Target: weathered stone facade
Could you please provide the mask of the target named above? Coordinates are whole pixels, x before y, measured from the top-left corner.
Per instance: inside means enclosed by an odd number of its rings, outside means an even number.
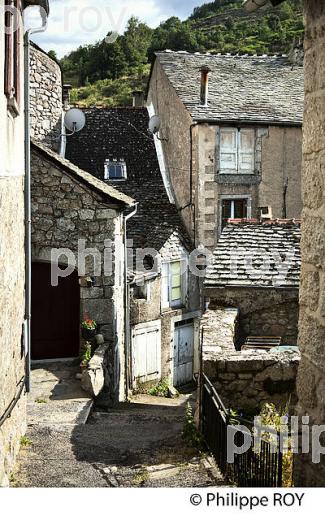
[[[254,123],[253,116],[249,114],[250,123],[240,123],[248,115],[238,111],[236,121],[231,111],[233,106],[231,98],[227,103],[230,114],[228,123],[222,123],[217,117],[209,119],[205,112],[209,113],[211,106],[203,107],[199,105],[199,77],[197,89],[193,84],[187,89],[183,87],[181,77],[177,83],[177,66],[168,68],[178,53],[166,53],[165,70],[157,56],[153,66],[148,95],[148,102],[151,113],[155,113],[161,117],[160,135],[163,139],[161,146],[166,168],[166,182],[170,184],[187,229],[197,244],[202,244],[211,249],[215,248],[221,229],[222,199],[245,199],[247,203],[247,218],[260,218],[260,207],[272,206],[273,218],[300,218],[302,208],[301,191],[301,167],[302,155],[301,151],[302,135],[301,122],[291,125],[273,123],[258,124],[258,119]],[[234,127],[254,128],[256,133],[254,174],[230,175],[220,174],[219,161],[219,134],[221,126]],[[209,80],[214,82],[211,90],[215,100],[215,90],[219,80],[216,75]],[[201,65],[214,57],[200,55]],[[223,93],[224,100],[232,97],[231,88]],[[200,118],[191,117],[191,111],[201,111]],[[248,105],[252,108],[261,105],[257,102]],[[179,53],[180,67],[183,67],[181,53]],[[192,55],[188,54],[183,57],[190,60]],[[192,98],[197,90],[197,100]],[[258,87],[258,77],[254,87]],[[289,90],[286,97],[290,98]],[[184,67],[183,74],[187,75]]]
[[[105,179],[107,184],[132,197],[138,202],[137,212],[127,223],[127,237],[130,250],[128,265],[130,277],[134,276],[136,281],[131,284],[130,299],[130,314],[131,340],[140,327],[144,336],[147,329],[153,325],[159,336],[159,346],[161,362],[155,372],[156,378],[166,377],[173,383],[174,332],[176,323],[185,320],[191,320],[195,329],[195,354],[194,371],[198,371],[198,318],[201,308],[198,277],[189,276],[186,297],[178,308],[162,308],[162,281],[160,265],[155,273],[145,272],[147,297],[137,290],[136,284],[144,268],[143,262],[137,266],[135,262],[135,251],[139,251],[140,257],[153,251],[154,256],[158,253],[161,262],[166,263],[186,258],[194,247],[182,223],[181,217],[175,205],[169,201],[160,170],[153,138],[147,137],[149,118],[146,108],[123,108],[107,109],[91,108],[84,110],[87,124],[81,132],[68,139],[67,148],[67,157],[73,162],[98,178],[104,180],[104,166],[106,160],[114,161],[124,159],[126,168],[126,177],[122,179]],[[134,350],[130,344],[130,358],[134,357]],[[131,386],[138,382],[133,379]],[[130,366],[129,373],[134,372]],[[129,359],[131,365],[134,359]]]
[[[201,321],[203,344],[202,342],[203,371],[212,382],[227,407],[249,413],[258,411],[264,403],[274,403],[279,409],[283,409],[289,403],[291,412],[296,402],[296,379],[300,356],[296,353],[275,353],[252,350],[248,350],[240,352],[236,351],[234,343],[236,334],[237,322],[237,309],[216,308],[207,310]]]
[[[30,106],[31,128],[31,137],[35,140],[41,142],[53,149],[58,151],[60,145],[62,130],[62,116],[63,112],[62,103],[62,73],[59,64],[38,47],[32,43],[30,51]]]
[[[324,70],[325,42],[325,4],[316,0],[305,0],[305,22],[306,26],[305,47],[305,106],[303,154],[304,158],[303,177],[303,201],[304,207],[302,233],[302,280],[300,294],[299,344],[303,353],[298,375],[297,388],[299,401],[297,410],[299,415],[310,417],[310,424],[323,425],[325,420],[325,358],[324,354],[325,350],[325,191],[324,170],[325,136],[324,116],[325,111]],[[311,461],[312,454],[312,453],[297,456],[295,463],[295,484],[307,486],[325,486],[325,456],[321,454],[321,463],[315,464]],[[324,445],[324,437],[321,443]]]
[[[301,127],[280,127],[276,126],[256,127],[255,158],[255,174],[227,175],[219,173],[219,126],[199,125],[199,170],[198,174],[200,181],[197,185],[198,192],[197,197],[198,241],[207,247],[214,248],[221,232],[222,212],[222,200],[236,198],[247,200],[247,218],[260,218],[260,207],[271,207],[273,218],[300,218],[302,209],[301,185],[302,137]]]
[[[26,423],[26,402],[24,386],[25,366],[25,354],[22,342],[22,337],[25,309],[24,290],[25,276],[24,233],[24,106],[23,83],[23,68],[21,68],[18,80],[20,85],[21,96],[19,113],[13,114],[8,107],[8,100],[3,90],[5,69],[4,62],[5,55],[4,44],[5,40],[3,22],[0,26],[0,138],[0,277],[0,308],[1,314],[0,337],[0,487],[8,486],[16,455],[19,449],[21,436],[25,433]],[[10,414],[8,413],[18,395],[22,389],[21,397]],[[20,62],[23,63],[23,47],[22,42],[18,50],[20,54]],[[0,11],[4,13],[4,1],[0,0]]]
[[[161,300],[162,288],[162,280],[160,269],[156,277],[145,283],[150,284],[150,299],[140,299],[135,297],[136,292],[135,285],[131,288],[130,311],[130,321],[131,327],[142,324],[159,320],[161,324],[161,378],[166,378],[173,384],[173,358],[174,336],[175,323],[178,321],[192,319],[195,330],[195,334],[194,363],[193,364],[194,372],[198,372],[199,368],[198,329],[198,318],[200,314],[199,279],[189,272],[187,292],[184,304],[181,308],[175,309],[163,309]],[[174,232],[159,252],[159,262],[167,262],[188,259],[189,252],[184,246],[178,233]]]
[[[106,402],[123,399],[125,394],[124,389],[124,267],[124,220],[122,216],[123,209],[132,203],[132,199],[120,194],[115,190],[108,188],[90,175],[42,147],[34,145],[32,156],[32,252],[33,262],[51,262],[53,249],[68,248],[78,262],[78,246],[80,239],[85,241],[84,248],[95,248],[96,260],[95,264],[91,254],[86,257],[84,273],[80,273],[80,321],[88,317],[96,321],[108,347],[106,372],[105,377]],[[111,272],[107,272],[108,266],[104,264],[104,248],[112,247],[113,264]],[[92,287],[84,286],[83,279],[94,275],[94,283]],[[71,259],[67,260],[63,253],[59,262],[70,266]]]
[[[282,337],[282,345],[297,345],[299,305],[298,302],[298,289],[283,290],[256,288],[235,288],[227,287],[223,288],[205,289],[205,294],[210,300],[209,307],[213,309],[220,306],[229,307],[235,307],[239,309],[239,313],[238,322],[239,326],[236,341],[238,348],[242,345],[247,336],[278,336]]]

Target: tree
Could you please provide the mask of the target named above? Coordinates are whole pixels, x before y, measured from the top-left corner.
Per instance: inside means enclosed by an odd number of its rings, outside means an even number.
[[[48,56],[53,59],[53,60],[58,61],[58,58],[56,52],[57,51],[51,50],[48,52]]]

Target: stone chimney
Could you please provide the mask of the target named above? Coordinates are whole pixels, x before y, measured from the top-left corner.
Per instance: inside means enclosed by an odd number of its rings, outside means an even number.
[[[203,66],[201,69],[201,88],[200,99],[200,103],[203,107],[208,105],[208,86],[209,74],[211,71],[208,66]]]
[[[144,105],[144,92],[140,90],[133,92],[133,107],[143,107]]]
[[[62,99],[64,107],[67,110],[69,108],[70,102],[70,92],[72,88],[73,87],[69,84],[64,84],[62,90]]]

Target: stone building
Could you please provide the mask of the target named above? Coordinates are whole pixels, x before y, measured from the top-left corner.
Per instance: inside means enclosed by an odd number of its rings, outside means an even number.
[[[216,387],[226,406],[248,412],[259,411],[263,403],[272,402],[283,409],[289,401],[292,410],[297,401],[296,390],[296,378],[300,356],[297,352],[299,283],[300,269],[300,224],[290,221],[251,221],[231,220],[223,230],[204,281],[204,294],[210,303],[208,309],[204,314],[201,321],[202,353],[203,371]],[[289,352],[281,352],[281,348],[260,350],[242,348],[248,336],[259,337],[276,337],[281,338],[280,342]],[[294,349],[286,348],[293,345]]]
[[[304,46],[305,56],[305,95],[303,145],[303,157],[304,161],[302,177],[303,217],[301,248],[302,264],[300,295],[299,343],[302,356],[298,374],[297,391],[299,400],[297,410],[299,416],[309,416],[309,425],[323,425],[325,420],[324,390],[325,372],[324,354],[325,350],[325,277],[324,273],[325,259],[325,191],[323,159],[325,148],[324,110],[325,95],[323,86],[324,82],[323,66],[325,53],[325,4],[316,0],[304,0],[305,36]],[[312,463],[312,449],[309,453],[297,456],[295,462],[295,486],[325,486],[325,457],[321,455],[320,463]],[[274,3],[280,3],[284,0],[270,0]],[[246,4],[252,3],[248,0]]]
[[[59,64],[39,47],[33,42],[30,49],[30,100],[31,130],[31,137],[49,147],[58,151],[61,143],[61,134],[64,133],[64,126],[62,126],[62,116],[63,112],[62,97],[62,72]]]
[[[300,184],[303,99],[303,68],[290,62],[286,56],[230,56],[167,51],[157,53],[152,68],[147,97],[150,115],[157,114],[161,120],[160,132],[156,139],[156,144],[170,198],[175,202],[181,213],[187,229],[197,244],[202,244],[211,249],[215,247],[219,235],[228,218],[259,218],[261,211],[274,218],[299,218],[302,208]]]
[[[132,199],[67,161],[43,145],[34,143],[32,147],[32,337],[32,360],[78,357],[80,349],[80,323],[87,318],[97,321],[98,333],[103,334],[107,350],[105,388],[106,404],[125,399],[124,302],[125,283],[124,276],[124,242],[125,214],[134,203]]]
[[[28,346],[25,298],[25,274],[28,274],[25,262],[25,223],[26,197],[24,197],[24,189],[26,165],[24,160],[25,112],[27,101],[24,96],[24,71],[23,28],[20,22],[18,30],[5,35],[3,20],[0,25],[0,83],[1,87],[0,102],[0,208],[1,215],[0,224],[0,308],[1,314],[0,337],[0,486],[8,486],[11,472],[20,444],[20,439],[26,429],[26,397],[25,392],[28,387],[28,372],[26,373]],[[29,5],[40,5],[48,12],[48,2],[44,0],[16,1],[20,13]],[[1,16],[4,14],[5,2],[0,0]],[[9,14],[6,21],[7,26],[13,23],[13,17]]]
[[[236,349],[237,343],[238,309],[229,307],[211,307],[204,314],[201,321],[202,349],[202,362],[203,372],[213,384],[226,407],[243,412],[247,416],[258,415],[264,403],[272,403],[276,405],[278,410],[282,410],[289,406],[289,410],[292,414],[297,401],[296,388],[296,380],[300,357],[299,352],[287,349],[281,353],[281,349],[262,350],[251,349],[239,351]]]
[[[300,263],[300,223],[288,221],[270,221],[260,222],[256,220],[244,221],[230,221],[223,231],[213,254],[212,263],[208,266],[204,284],[204,295],[209,301],[209,308],[224,307],[233,307],[238,309],[238,327],[236,335],[236,343],[239,351],[247,336],[276,336],[282,338],[282,345],[297,345],[298,327]]]
[[[304,163],[302,184],[303,188],[303,218],[301,251],[302,249],[302,267],[300,299],[299,343],[302,354],[302,360],[299,368],[297,390],[299,399],[298,412],[301,416],[309,416],[311,425],[325,425],[325,403],[324,399],[325,385],[325,190],[324,167],[325,141],[325,105],[324,78],[325,40],[324,32],[325,22],[325,4],[314,0],[305,0],[305,23],[306,27],[305,46],[305,101],[303,149]],[[325,456],[321,455],[320,464],[313,464],[311,453],[298,456],[295,465],[295,484],[307,486],[325,486]],[[324,437],[321,444],[324,445]]]
[[[129,388],[137,388],[143,383],[149,383],[162,378],[167,378],[177,386],[192,380],[193,373],[198,372],[198,318],[200,314],[200,299],[198,278],[192,275],[187,267],[189,256],[193,247],[176,207],[169,201],[160,171],[153,139],[148,132],[149,117],[146,108],[118,108],[114,109],[94,108],[84,110],[87,123],[81,132],[69,138],[67,144],[67,158],[106,183],[138,201],[137,212],[128,223],[127,230],[129,253],[129,318],[130,325],[129,358]]]

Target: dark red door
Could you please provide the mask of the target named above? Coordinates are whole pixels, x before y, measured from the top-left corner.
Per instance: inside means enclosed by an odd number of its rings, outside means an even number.
[[[32,359],[49,359],[54,358],[75,357],[79,354],[80,293],[78,280],[78,276],[76,272],[65,278],[59,278],[59,283],[57,287],[51,286],[51,265],[46,263],[34,263],[32,267],[32,321],[31,327]]]

